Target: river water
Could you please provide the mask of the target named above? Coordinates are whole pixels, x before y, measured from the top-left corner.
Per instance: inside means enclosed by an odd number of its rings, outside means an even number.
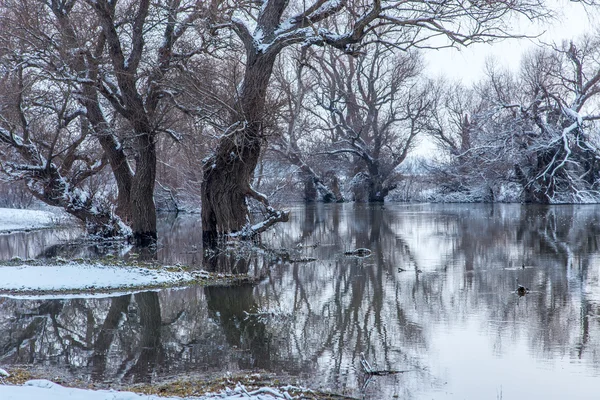
[[[258,284],[229,287],[190,287],[101,298],[39,299],[0,298],[0,367],[23,366],[51,370],[65,377],[108,384],[158,381],[184,375],[221,375],[227,372],[262,371],[288,375],[289,380],[305,386],[365,399],[514,399],[520,397],[540,399],[597,399],[600,377],[600,206],[464,205],[345,204],[292,207],[292,220],[263,235],[265,251],[208,262],[203,260],[198,216],[169,216],[161,219],[160,242],[155,257],[167,264],[181,263],[211,269],[250,271],[265,277]],[[69,258],[104,256],[132,257],[135,248],[91,245],[64,245],[75,234],[58,230],[0,236],[0,254],[3,259],[56,257]],[[372,369],[388,375],[367,375],[360,361],[364,358]],[[345,254],[361,247],[372,252],[366,257]],[[530,289],[524,296],[517,294],[518,283]]]

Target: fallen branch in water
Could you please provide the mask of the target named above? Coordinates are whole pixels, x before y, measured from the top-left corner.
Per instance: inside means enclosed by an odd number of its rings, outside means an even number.
[[[373,376],[382,376],[402,373],[414,371],[416,370],[374,370],[366,359],[363,352],[360,353],[361,359],[361,364],[365,373],[368,375]]]
[[[275,210],[269,207],[268,211],[269,215],[265,220],[251,226],[249,224],[240,231],[227,235],[232,238],[251,239],[255,237],[261,233],[267,230],[274,225],[280,222],[285,222],[289,221],[289,211]]]

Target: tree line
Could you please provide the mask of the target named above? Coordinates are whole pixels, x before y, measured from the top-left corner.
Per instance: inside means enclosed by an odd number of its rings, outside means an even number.
[[[435,139],[440,145],[439,157],[422,168],[437,181],[432,197],[458,193],[465,199],[497,200],[517,186],[527,202],[594,201],[597,176],[593,105],[598,81],[595,38],[531,54],[519,75],[491,70],[482,82],[468,88],[423,77],[423,52],[432,47],[460,46],[517,36],[508,29],[509,18],[541,19],[552,15],[542,0],[480,1],[451,1],[315,0],[311,1],[87,0],[4,0],[0,5],[0,120],[1,170],[6,181],[20,181],[37,200],[61,207],[84,222],[90,234],[106,237],[131,235],[138,245],[156,241],[156,201],[176,206],[182,199],[201,200],[203,234],[208,242],[227,234],[250,238],[289,216],[276,208],[259,188],[269,188],[274,193],[290,183],[300,183],[306,201],[382,201],[407,178],[402,168],[419,141]],[[249,206],[262,209],[262,221],[251,221]]]

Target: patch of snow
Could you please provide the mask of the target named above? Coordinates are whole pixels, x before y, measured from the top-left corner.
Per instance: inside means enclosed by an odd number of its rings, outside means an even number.
[[[564,112],[572,119],[578,122],[577,123],[580,127],[583,123],[583,118],[579,113],[572,109],[567,107],[563,107]]]
[[[292,17],[280,24],[275,32],[274,31],[275,36],[276,36],[283,33],[288,31],[293,28],[294,24],[296,21],[296,17]]]
[[[47,211],[31,210],[0,208],[0,232],[4,232],[22,230],[39,229],[57,225],[68,217],[63,214],[59,214]]]
[[[81,299],[100,299],[134,294],[142,292],[153,291],[153,290],[144,289],[132,290],[106,291],[107,292],[72,293],[65,293],[61,292],[53,293],[40,292],[40,294],[4,294],[0,293],[0,298],[6,298],[18,300],[58,300]],[[4,291],[1,288],[0,291]],[[157,291],[161,289],[156,289]]]
[[[109,390],[100,390],[96,391],[65,387],[46,380],[32,380],[27,382],[22,386],[14,386],[0,385],[0,397],[4,400],[27,400],[31,399],[60,400],[66,399],[75,400],[155,400],[161,399],[168,400],[174,400],[179,398],[171,398],[154,396],[142,395],[130,392],[120,392]]]
[[[0,385],[0,398],[3,400],[28,400],[32,399],[59,400],[67,399],[72,400],[180,400],[183,398],[177,397],[161,397],[153,395],[146,395],[130,392],[125,392],[110,390],[91,390],[65,387],[46,380],[30,380],[22,386]],[[259,400],[288,399],[294,398],[285,391],[269,387],[264,387],[253,391],[249,391],[242,385],[238,384],[235,389],[229,389],[221,393],[213,393],[198,397],[190,397],[187,399],[204,400],[214,399],[227,400],[242,399]]]
[[[83,292],[141,288],[151,286],[186,283],[205,276],[206,272],[202,271],[192,273],[183,271],[176,272],[138,267],[72,263],[63,265],[44,266],[34,265],[8,266],[0,267],[0,291],[12,296],[33,292],[42,292],[41,295],[54,292],[68,292],[79,291]]]

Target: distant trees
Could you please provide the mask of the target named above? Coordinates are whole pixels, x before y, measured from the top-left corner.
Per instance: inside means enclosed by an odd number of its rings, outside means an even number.
[[[445,99],[433,123],[429,125],[429,131],[445,151],[446,158],[438,172],[447,193],[456,200],[519,201],[547,203],[600,202],[600,145],[596,132],[600,116],[596,104],[600,88],[600,64],[597,59],[600,49],[598,40],[587,36],[579,43],[572,42],[535,51],[527,56],[518,75],[490,70],[487,78],[470,90],[448,90],[441,98]]]
[[[395,53],[385,48],[382,43],[364,47],[364,53],[352,58],[329,51],[319,58],[319,69],[315,72],[318,80],[315,105],[317,110],[313,113],[320,121],[321,132],[325,136],[326,146],[321,152],[331,156],[342,155],[348,158],[354,199],[358,201],[382,202],[391,190],[395,189],[400,179],[397,168],[406,158],[423,129],[433,104],[426,79],[419,75],[423,68],[419,54],[415,52]]]
[[[341,191],[339,176],[342,162],[320,154],[326,145],[323,133],[313,115],[314,98],[318,85],[316,58],[306,47],[300,51],[288,50],[288,62],[280,62],[274,72],[273,92],[278,94],[276,98],[279,104],[276,127],[269,142],[269,149],[274,155],[273,159],[290,164],[296,169],[303,187],[303,200],[308,203],[317,201],[330,202],[341,202],[345,200]]]
[[[346,181],[346,187],[351,186],[351,199],[358,201],[382,201],[396,185],[400,178],[397,168],[406,158],[414,146],[432,107],[431,86],[420,73],[423,69],[421,57],[416,51],[396,53],[386,48],[380,42],[365,47],[362,53],[351,58],[330,48],[319,51],[303,52],[293,65],[283,66],[284,71],[276,70],[274,90],[283,93],[280,121],[284,122],[270,141],[270,149],[298,168],[304,182],[304,201],[315,201],[318,196],[323,202],[344,201],[340,188],[340,177]]]

